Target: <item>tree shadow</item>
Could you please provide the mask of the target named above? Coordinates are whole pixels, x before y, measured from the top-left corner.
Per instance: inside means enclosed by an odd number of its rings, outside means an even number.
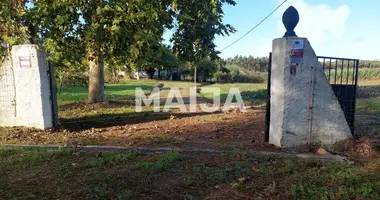
[[[380,85],[371,85],[369,86],[359,86],[358,89],[357,98],[364,99],[380,97]]]
[[[132,124],[136,124],[149,122],[153,121],[168,120],[175,118],[178,119],[195,116],[211,115],[217,113],[221,113],[219,112],[209,113],[205,112],[185,113],[163,112],[158,113],[158,112],[147,111],[145,112],[128,113],[108,114],[102,114],[82,117],[74,118],[60,118],[60,124],[62,128],[71,131],[80,131],[87,130],[93,128],[105,128],[115,126],[122,126]]]

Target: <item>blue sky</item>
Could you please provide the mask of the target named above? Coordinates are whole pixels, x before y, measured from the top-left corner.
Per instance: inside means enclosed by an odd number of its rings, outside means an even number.
[[[299,37],[307,37],[311,43],[317,55],[324,56],[342,57],[364,59],[380,59],[380,0],[288,0],[280,9],[257,28],[239,42],[222,52],[221,57],[225,58],[237,55],[267,56],[271,49],[271,43],[274,38],[282,37],[285,31],[282,25],[281,18],[285,9],[292,5],[299,11],[300,17],[300,21],[295,31]],[[236,0],[237,6],[224,6],[225,13],[224,22],[232,25],[239,31],[228,37],[217,37],[216,42],[219,50],[225,47],[244,34],[261,20],[284,0]]]

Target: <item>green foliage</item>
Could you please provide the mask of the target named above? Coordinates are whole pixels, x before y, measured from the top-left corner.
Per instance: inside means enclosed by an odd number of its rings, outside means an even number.
[[[359,64],[359,68],[380,68],[380,60],[376,60],[372,61],[368,60],[360,60]]]
[[[179,56],[180,60],[193,62],[202,60],[208,58],[214,60],[218,58],[218,51],[215,50],[216,46],[214,40],[216,35],[228,35],[237,31],[231,25],[222,23],[223,14],[223,5],[236,5],[235,1],[231,0],[174,0],[171,7],[175,12],[174,16],[177,21],[176,30],[172,39],[174,52]]]
[[[49,60],[57,69],[57,76],[61,84],[67,83],[73,85],[82,84],[81,78],[71,77],[75,74],[84,74],[78,76],[83,77],[88,73],[89,81],[89,102],[102,101],[104,85],[104,64],[113,74],[125,66],[129,69],[147,69],[151,74],[157,69],[161,70],[178,66],[177,57],[166,47],[162,43],[164,30],[173,28],[176,21],[176,31],[173,37],[174,50],[184,62],[192,62],[209,58],[215,60],[218,53],[215,49],[214,39],[216,35],[227,35],[236,31],[233,27],[222,23],[223,13],[222,6],[226,4],[235,5],[234,0],[190,0],[160,0],[156,1],[134,0],[111,0],[107,1],[99,0],[80,1],[74,0],[15,0],[15,1],[1,1],[0,21],[3,23],[0,29],[1,43],[0,52],[3,57],[11,45],[16,44],[28,37],[32,43],[43,45],[49,56]]]
[[[212,78],[213,74],[218,71],[218,67],[217,63],[211,60],[206,59],[199,62],[196,67],[197,73],[197,80],[198,80],[202,82],[206,81],[207,79]]]
[[[237,64],[233,64],[231,65],[227,65],[226,67],[229,71],[230,69],[230,82],[247,83],[263,83],[266,81],[267,77],[267,73],[265,72],[259,72],[252,70],[247,69]]]
[[[142,169],[148,172],[158,172],[167,169],[171,167],[178,161],[181,159],[181,155],[179,153],[175,152],[173,153],[168,153],[159,158],[155,161],[152,162],[148,161],[142,162],[138,162],[136,165],[137,167]]]
[[[248,71],[263,72],[267,72],[268,70],[268,57],[259,57],[247,56],[249,57],[237,55],[233,58],[229,58],[224,60],[224,61],[226,64],[227,68],[239,68]]]
[[[28,28],[25,24],[24,16],[26,15],[25,9],[26,9],[24,5],[22,0],[4,0],[0,2],[0,25],[1,23],[0,30],[0,62],[2,62],[6,55],[8,55],[12,45],[17,44],[22,42],[28,38]]]

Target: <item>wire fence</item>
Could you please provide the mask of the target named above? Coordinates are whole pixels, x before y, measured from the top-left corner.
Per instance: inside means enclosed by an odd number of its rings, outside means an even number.
[[[0,117],[16,116],[15,97],[15,86],[13,69],[11,63],[11,59],[6,59],[2,66],[1,64],[0,67]]]

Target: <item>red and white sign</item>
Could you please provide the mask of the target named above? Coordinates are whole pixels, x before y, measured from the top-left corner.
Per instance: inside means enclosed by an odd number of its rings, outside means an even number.
[[[28,56],[20,56],[19,58],[19,62],[20,68],[30,68],[31,66],[30,57]]]
[[[291,58],[303,58],[304,54],[303,49],[292,49],[291,54]]]

